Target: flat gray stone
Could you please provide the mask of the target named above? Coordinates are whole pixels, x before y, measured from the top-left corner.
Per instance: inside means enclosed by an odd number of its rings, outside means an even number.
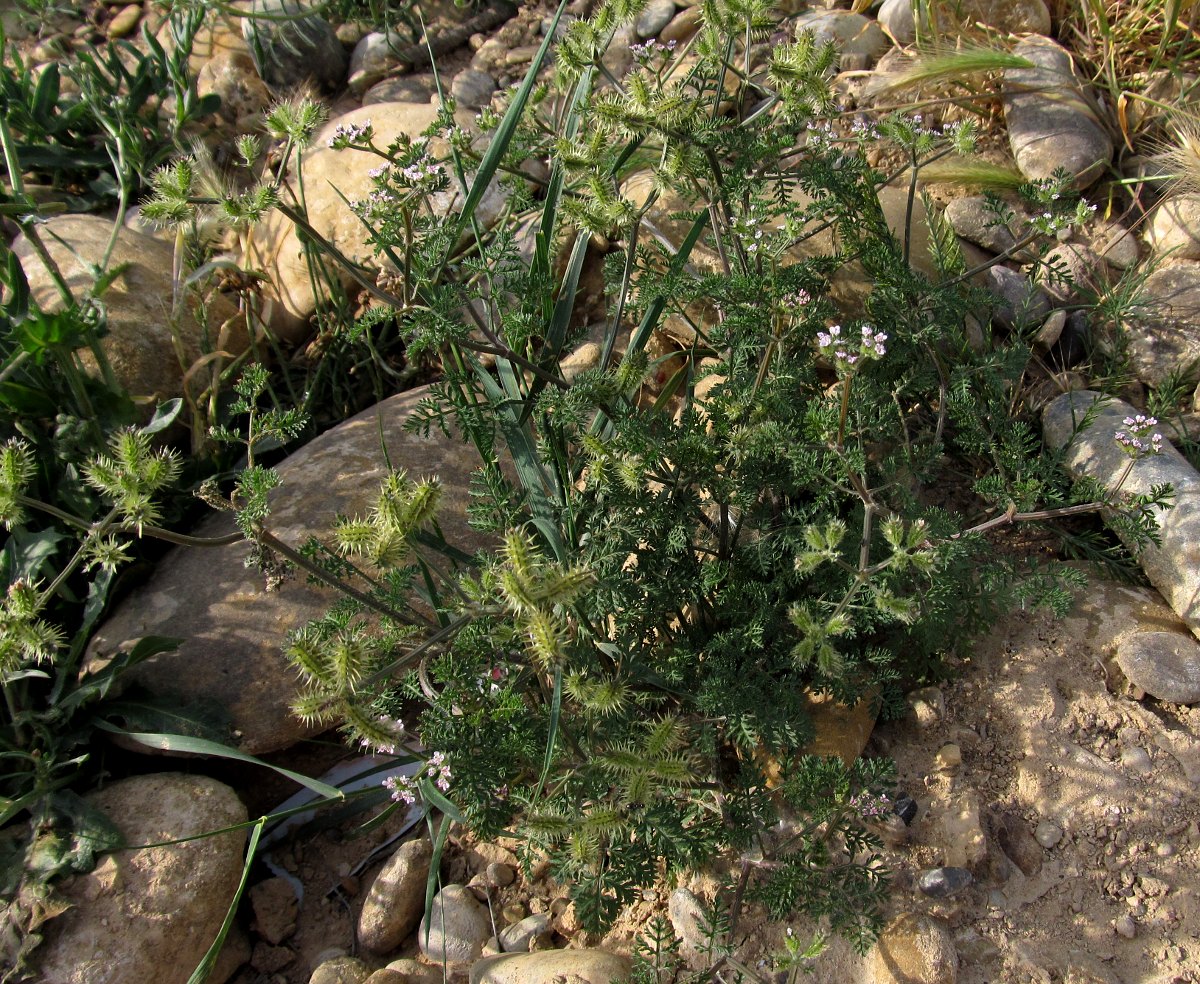
[[[508,953],[519,953],[528,952],[531,941],[548,932],[550,928],[550,916],[546,913],[536,913],[522,919],[500,931],[498,938],[501,948]]]
[[[1050,312],[1050,304],[1043,290],[1039,286],[1032,284],[1023,274],[998,265],[986,269],[984,276],[986,285],[999,301],[994,313],[995,320],[1007,329],[1022,329],[1042,324]]]
[[[349,90],[356,95],[362,94],[369,88],[401,68],[401,63],[395,52],[404,43],[398,32],[372,32],[359,39],[350,56],[347,83]]]
[[[954,199],[947,204],[944,214],[951,227],[957,235],[995,254],[1000,254],[1013,247],[1018,238],[1024,234],[1028,226],[1027,219],[1019,214],[1008,224],[1000,222],[997,215],[987,207],[987,200],[982,194]]]
[[[174,548],[159,564],[150,581],[124,600],[94,636],[88,652],[93,662],[112,655],[124,642],[150,634],[183,638],[178,651],[156,655],[122,676],[123,685],[139,684],[155,695],[172,698],[184,712],[213,705],[227,709],[237,746],[252,755],[278,750],[314,733],[289,711],[299,685],[297,675],[280,651],[287,633],[324,614],[337,595],[331,590],[307,585],[303,575],[268,593],[259,571],[244,567],[251,548],[241,542],[218,548]],[[449,541],[470,553],[486,544],[465,522],[469,482],[479,462],[472,446],[433,434],[428,439],[404,430],[404,424],[428,389],[420,388],[393,397],[332,429],[295,452],[278,466],[283,485],[272,493],[271,531],[297,549],[312,535],[327,535],[337,514],[365,514],[372,506],[387,468],[380,445],[380,429],[393,465],[421,476],[438,475],[442,480],[441,526]],[[199,536],[222,536],[236,528],[227,513],[206,518],[194,532]]]
[[[1136,686],[1152,696],[1164,701],[1185,705],[1200,702],[1200,644],[1191,636],[1168,632],[1143,632],[1127,638],[1117,650],[1117,661],[1127,678]]]
[[[496,83],[492,76],[486,72],[469,68],[460,72],[451,83],[451,91],[458,104],[473,109],[478,109],[489,105],[493,94],[497,89]]]
[[[1200,636],[1200,475],[1169,441],[1164,441],[1162,453],[1135,460],[1121,489],[1132,494],[1148,493],[1152,486],[1170,483],[1174,490],[1174,508],[1156,512],[1161,545],[1147,544],[1140,549],[1139,560],[1147,576],[1193,633]],[[1043,410],[1043,426],[1046,445],[1056,450],[1064,448],[1063,465],[1072,477],[1091,477],[1111,490],[1120,479],[1130,461],[1114,440],[1114,434],[1123,427],[1122,420],[1137,411],[1122,401],[1104,397],[1092,391],[1080,390],[1061,395]],[[1088,429],[1075,435],[1077,424],[1098,400],[1104,400]]]
[[[1050,38],[1034,35],[1016,45],[1012,54],[1029,60],[1035,67],[1005,70],[1003,86],[1004,110],[1011,148],[1018,167],[1025,176],[1034,180],[1048,178],[1059,168],[1074,176],[1074,186],[1082,190],[1097,181],[1111,160],[1113,152],[1112,139],[1097,117],[1090,100],[1086,98],[1067,51]]]

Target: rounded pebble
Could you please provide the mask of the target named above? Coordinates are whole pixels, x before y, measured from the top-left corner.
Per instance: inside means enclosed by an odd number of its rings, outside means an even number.
[[[1041,820],[1034,831],[1034,837],[1042,847],[1048,849],[1052,848],[1062,840],[1063,832],[1059,826],[1048,820]]]

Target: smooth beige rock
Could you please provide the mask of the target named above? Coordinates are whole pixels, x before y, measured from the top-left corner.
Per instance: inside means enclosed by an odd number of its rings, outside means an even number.
[[[569,950],[548,950],[522,954],[505,954],[478,961],[471,967],[469,984],[554,984],[565,979],[573,984],[609,984],[614,980],[624,980],[630,973],[630,964],[627,958],[600,949],[573,949]]]
[[[424,836],[404,843],[380,870],[372,884],[360,914],[358,925],[358,937],[362,946],[375,953],[384,954],[396,949],[417,926],[424,911],[426,887],[432,853],[431,843]]]
[[[1168,254],[1175,259],[1200,259],[1200,194],[1177,194],[1163,200],[1155,210],[1150,229],[1150,240],[1155,251],[1160,254]]]
[[[185,982],[217,935],[242,874],[245,830],[163,846],[120,850],[104,857],[93,871],[64,883],[61,893],[74,907],[46,925],[44,942],[37,952],[42,984],[127,984],[134,981]],[[230,788],[208,777],[163,773],[120,780],[86,798],[114,821],[129,844],[138,845],[188,837],[246,821],[246,809]]]
[[[163,559],[149,583],[133,592],[98,630],[88,651],[94,660],[114,654],[125,641],[156,633],[185,639],[177,652],[159,654],[123,676],[122,684],[137,683],[152,693],[177,699],[183,708],[213,704],[228,711],[239,748],[254,754],[282,749],[313,733],[290,713],[298,685],[297,676],[280,651],[287,633],[324,614],[336,596],[333,591],[306,584],[303,575],[268,593],[260,573],[243,565],[251,552],[245,542],[218,548],[175,548]],[[438,475],[442,481],[441,527],[450,541],[471,554],[488,542],[468,527],[465,518],[471,474],[479,466],[474,447],[433,433],[428,438],[406,431],[403,426],[428,389],[418,388],[391,398],[357,415],[301,448],[277,466],[284,484],[272,493],[271,530],[298,549],[310,535],[327,535],[337,514],[362,514],[371,509],[387,467],[380,445],[381,432],[393,465],[419,475]],[[204,520],[196,531],[199,536],[220,536],[235,529],[227,513]]]
[[[958,959],[950,934],[939,921],[912,913],[904,913],[891,921],[868,955],[868,981],[872,984],[956,984]]]
[[[207,352],[220,348],[237,354],[245,350],[249,340],[232,304],[219,294],[210,299],[205,325],[196,320],[194,303],[184,306],[177,330],[182,359],[177,353],[171,325],[173,246],[152,236],[124,227],[118,231],[108,270],[126,267],[101,297],[107,312],[108,334],[99,341],[118,382],[133,398],[153,402],[181,395],[184,371]],[[102,261],[113,227],[111,221],[97,216],[68,214],[54,217],[39,227],[40,238],[78,301],[94,289],[95,279],[87,266]],[[28,240],[20,235],[11,248],[22,263],[33,300],[46,311],[61,311],[63,300],[52,279]],[[90,350],[79,350],[88,372],[100,372]]]
[[[439,109],[431,104],[396,102],[373,104],[332,119],[320,132],[302,159],[307,220],[311,227],[350,261],[377,269],[387,264],[375,256],[367,228],[345,203],[365,199],[376,186],[369,173],[382,165],[379,156],[359,150],[332,150],[327,144],[337,125],[373,124],[376,146],[386,147],[401,134],[416,138],[435,121]],[[266,274],[268,280],[263,295],[272,308],[266,318],[277,336],[290,342],[304,337],[309,318],[325,295],[314,290],[303,247],[292,222],[278,212],[272,212],[254,229],[243,263]],[[502,211],[506,196],[494,181],[475,212],[484,228],[494,223]],[[438,217],[457,217],[463,198],[453,178],[448,189],[431,197],[431,207]],[[330,278],[349,286],[354,280],[323,254],[319,258]],[[445,144],[435,139],[429,146],[434,157],[441,157]]]
[[[418,938],[422,954],[430,961],[438,963],[462,964],[478,959],[492,933],[491,922],[488,911],[464,885],[448,885],[435,895],[429,911],[421,922]]]

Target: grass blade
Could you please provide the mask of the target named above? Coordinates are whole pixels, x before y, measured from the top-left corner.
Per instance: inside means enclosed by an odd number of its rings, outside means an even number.
[[[567,5],[567,0],[561,0],[553,19],[519,89],[515,93],[506,113],[499,125],[479,166],[460,212],[454,235],[450,237],[450,244],[457,243],[483,197],[503,158],[513,138],[554,38],[557,27]]]
[[[96,720],[95,725],[98,729],[122,736],[150,748],[167,751],[188,753],[225,758],[257,765],[267,768],[300,784],[329,799],[344,799],[344,794],[337,788],[307,776],[266,762],[253,756],[216,742],[201,738],[161,733],[130,732],[102,720]]]
[[[554,669],[553,690],[550,708],[549,728],[543,766],[536,792],[532,799],[536,800],[540,798],[552,764],[561,713],[562,693],[562,669],[560,665]]]
[[[205,984],[214,967],[233,923],[239,903],[248,883],[250,872],[254,862],[261,833],[268,818],[264,816],[257,821],[251,834],[241,878],[237,889],[231,901],[224,920],[216,938],[196,968],[188,979],[187,984]]]

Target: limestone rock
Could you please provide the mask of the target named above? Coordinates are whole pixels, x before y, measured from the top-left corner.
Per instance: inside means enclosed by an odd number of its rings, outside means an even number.
[[[118,231],[108,270],[125,268],[101,297],[107,312],[108,334],[99,341],[118,383],[135,399],[164,400],[181,395],[184,371],[207,352],[220,348],[235,352],[243,352],[249,342],[232,304],[218,294],[211,299],[203,326],[196,318],[193,306],[185,305],[177,329],[186,365],[181,367],[170,328],[173,248],[160,239],[124,227]],[[40,227],[42,241],[77,299],[85,297],[94,287],[94,278],[85,265],[101,261],[112,231],[112,221],[96,216],[68,214],[51,218]],[[27,239],[22,235],[11,246],[26,273],[32,299],[45,310],[55,313],[63,308],[63,299]],[[86,367],[95,374],[99,371],[91,352],[84,348],[80,353]]]
[[[112,19],[107,26],[106,33],[110,39],[124,38],[133,33],[141,18],[143,11],[141,4],[129,4],[121,9]]]
[[[1193,636],[1178,633],[1157,631],[1140,633],[1130,636],[1117,649],[1117,661],[1127,678],[1140,689],[1161,700],[1179,704],[1192,704],[1200,702],[1200,645]]]
[[[481,955],[484,945],[493,934],[487,909],[483,907],[468,888],[462,885],[449,885],[435,895],[429,911],[421,923],[418,937],[422,954],[429,960],[436,962],[467,963],[475,960]]]
[[[398,32],[371,32],[362,37],[356,44],[350,56],[347,85],[351,93],[359,95],[401,67],[396,52],[404,42]]]
[[[137,848],[113,852],[91,873],[78,876],[63,886],[62,894],[74,907],[45,926],[45,941],[37,953],[43,984],[126,984],[131,981],[186,981],[217,935],[242,874],[244,830],[158,847]],[[244,822],[247,811],[231,789],[208,777],[163,773],[120,780],[86,798],[115,822],[129,844],[139,845],[184,838]]]
[[[458,104],[473,109],[481,108],[489,105],[496,88],[496,83],[492,76],[486,72],[468,68],[458,73],[451,84],[451,90]]]
[[[370,267],[380,268],[363,222],[345,204],[366,198],[375,187],[370,172],[381,165],[378,156],[355,150],[332,150],[327,143],[337,125],[373,124],[376,145],[386,146],[403,133],[415,138],[437,118],[438,109],[430,104],[397,102],[365,106],[328,122],[303,158],[308,224],[350,261]],[[279,212],[271,212],[257,227],[244,263],[267,274],[264,297],[273,307],[268,319],[277,335],[288,341],[302,337],[320,298],[314,291],[302,244],[293,223]],[[499,215],[506,197],[494,181],[475,212],[483,227],[490,226]],[[431,206],[438,217],[457,216],[463,197],[453,181],[450,188],[431,197]],[[329,258],[319,259],[331,277],[349,285],[353,280]],[[443,146],[439,140],[430,145],[432,155],[440,156]]]
[[[1170,254],[1173,259],[1200,259],[1200,194],[1191,193],[1171,196],[1160,203],[1154,214],[1150,229],[1150,240],[1155,251],[1160,254]]]
[[[504,928],[498,935],[500,946],[504,952],[513,953],[529,952],[532,941],[550,931],[550,915],[546,913],[534,913]]]
[[[151,581],[131,594],[101,627],[91,643],[90,655],[95,659],[114,654],[125,641],[155,634],[184,638],[178,651],[157,655],[123,676],[124,684],[136,683],[155,694],[176,698],[184,708],[214,704],[227,709],[241,749],[254,755],[284,748],[311,733],[288,709],[298,687],[296,675],[279,651],[286,634],[324,613],[336,596],[331,590],[308,586],[301,577],[267,593],[260,574],[243,566],[251,551],[245,543],[216,548],[174,548],[159,565]],[[465,524],[470,474],[478,466],[474,451],[466,444],[408,433],[403,426],[427,390],[421,388],[397,395],[347,421],[298,450],[278,466],[283,485],[272,493],[271,530],[298,549],[310,535],[326,534],[337,514],[364,513],[371,508],[386,470],[380,446],[380,428],[394,466],[424,475],[438,475],[442,481],[442,527],[449,541],[471,553],[486,543]],[[220,536],[235,529],[227,514],[216,514],[203,521],[195,532],[201,536]]]
[[[504,954],[479,961],[471,967],[469,984],[553,984],[565,980],[575,984],[609,984],[614,980],[623,980],[629,976],[630,964],[627,958],[598,949],[572,949],[568,950],[547,950],[524,954]]]
[[[938,804],[941,817],[941,842],[946,866],[972,869],[987,857],[987,842],[980,820],[980,810],[978,796],[971,790],[952,795],[945,803]]]
[[[659,33],[659,40],[664,43],[675,42],[681,45],[697,33],[702,23],[702,13],[700,7],[687,7],[675,16]]]
[[[248,128],[255,114],[263,113],[271,103],[272,95],[258,74],[248,53],[237,51],[222,51],[205,63],[197,78],[196,86],[198,96],[216,95],[222,100],[217,114],[225,123]]]
[[[1051,16],[1044,0],[961,0],[954,4],[938,4],[937,9],[937,24],[941,33],[950,33],[963,24],[979,22],[1010,34],[1048,34],[1051,29]],[[878,20],[901,45],[911,44],[916,38],[916,23],[913,12],[912,0],[885,0],[878,13]],[[923,24],[927,32],[931,27],[926,20]]]
[[[332,26],[320,16],[309,12],[311,8],[295,0],[252,0],[251,12],[265,16],[243,18],[243,32],[253,53],[257,47],[261,52],[260,74],[269,85],[279,88],[293,87],[308,81],[329,89],[340,86],[346,78],[347,55]]]
[[[662,29],[676,16],[676,6],[673,0],[649,0],[638,17],[634,27],[640,38],[645,39],[657,37]]]
[[[875,60],[889,48],[888,40],[877,22],[861,14],[838,10],[818,10],[798,16],[795,21],[796,33],[811,31],[818,42],[831,44],[843,55],[863,55]]]
[[[309,979],[309,984],[365,984],[371,973],[369,967],[362,961],[353,957],[343,956],[324,961],[317,966]]]
[[[1185,260],[1158,267],[1146,279],[1141,295],[1144,299],[1144,307],[1134,311],[1125,324],[1128,356],[1131,369],[1139,380],[1153,386],[1162,384],[1173,370],[1200,360],[1200,263]]]
[[[1099,178],[1112,158],[1113,144],[1075,74],[1071,58],[1065,49],[1049,38],[1035,35],[1017,44],[1012,53],[1033,63],[1033,68],[1007,69],[1004,73],[1004,110],[1011,148],[1019,168],[1026,177],[1036,180],[1050,177],[1059,168],[1073,175],[1075,188],[1085,189]]]
[[[372,884],[360,914],[358,925],[358,937],[362,946],[375,953],[384,954],[396,949],[416,927],[424,910],[426,887],[432,852],[429,840],[421,837],[404,843],[380,870]]]
[[[1200,475],[1169,442],[1163,444],[1163,452],[1134,461],[1121,490],[1131,494],[1147,493],[1153,485],[1170,483],[1175,491],[1174,508],[1156,511],[1161,545],[1147,544],[1140,548],[1139,560],[1151,583],[1159,590],[1194,634],[1200,636]],[[1109,400],[1096,411],[1091,427],[1073,438],[1077,423],[1101,395],[1080,389],[1053,400],[1043,412],[1043,427],[1047,445],[1056,450],[1067,444],[1062,465],[1073,477],[1089,476],[1110,489],[1124,475],[1129,459],[1114,440],[1113,434],[1123,427],[1122,420],[1137,411],[1120,400]]]
[[[709,938],[709,928],[702,903],[689,889],[680,887],[674,890],[668,899],[668,915],[675,934],[680,941],[680,955],[692,969],[700,969],[705,956],[702,949]]]
[[[958,959],[951,936],[941,922],[913,913],[904,913],[891,921],[868,954],[868,971],[870,984],[956,984]]]
[[[254,885],[250,890],[250,899],[255,918],[254,928],[258,934],[270,944],[277,946],[294,933],[299,905],[292,883],[282,877],[274,877]]]

